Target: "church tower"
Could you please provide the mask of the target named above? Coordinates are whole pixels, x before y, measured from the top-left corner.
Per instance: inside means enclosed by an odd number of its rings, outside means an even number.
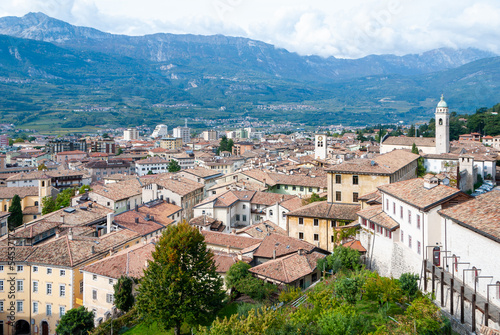
[[[315,137],[315,155],[314,155],[316,159],[320,159],[325,160],[327,157],[327,136],[324,134],[316,134]]]
[[[444,100],[443,95],[441,95],[441,99],[437,106],[435,114],[435,138],[436,154],[448,153],[450,144],[449,137],[449,120],[450,116],[447,104]]]

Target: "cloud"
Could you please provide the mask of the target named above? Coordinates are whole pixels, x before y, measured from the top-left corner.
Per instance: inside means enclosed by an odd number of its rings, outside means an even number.
[[[408,0],[359,0],[341,1],[309,0],[305,6],[303,0],[191,0],[187,1],[175,0],[167,1],[159,0],[69,0],[3,0],[0,6],[0,15],[23,15],[30,11],[41,11],[50,16],[78,25],[90,26],[107,32],[137,35],[161,32],[203,34],[221,34],[246,37],[261,40],[300,54],[356,58],[371,54],[393,53],[398,54],[417,53],[440,47],[455,47],[459,48],[474,47],[500,53],[500,3],[496,0],[421,0],[417,2]]]

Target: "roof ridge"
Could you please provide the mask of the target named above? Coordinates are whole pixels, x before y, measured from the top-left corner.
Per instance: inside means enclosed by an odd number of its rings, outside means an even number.
[[[68,250],[68,254],[70,259],[70,264],[72,268],[73,266],[73,261],[72,257],[71,250],[69,242],[69,239],[67,235],[66,236],[66,242]]]

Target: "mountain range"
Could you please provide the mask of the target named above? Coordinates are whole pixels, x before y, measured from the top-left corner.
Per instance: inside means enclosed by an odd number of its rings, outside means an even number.
[[[223,106],[229,107],[227,114],[216,113],[215,117],[225,117],[233,115],[262,115],[257,106],[264,104],[308,104],[314,106],[313,112],[295,111],[286,116],[290,120],[316,124],[322,121],[333,123],[337,121],[354,124],[366,121],[392,122],[402,120],[428,119],[434,102],[443,91],[457,110],[473,112],[476,107],[492,105],[500,101],[497,77],[500,71],[500,57],[490,52],[474,49],[460,49],[442,48],[422,53],[401,56],[391,55],[372,55],[358,59],[323,58],[318,56],[302,56],[263,42],[240,37],[161,34],[138,36],[115,35],[91,28],[74,26],[41,13],[29,13],[22,17],[0,17],[0,76],[0,85],[10,94],[0,98],[0,108],[4,110],[2,117],[13,118],[18,123],[30,125],[41,119],[32,120],[33,116],[45,113],[53,118],[61,115],[48,113],[49,110],[62,109],[68,111],[66,126],[76,119],[72,110],[83,105],[109,105],[118,110],[125,107],[130,111],[142,109],[144,117],[126,119],[149,124],[158,120],[148,117],[148,111],[157,116],[152,105],[159,104],[191,103],[197,106],[196,115],[210,116],[214,109]],[[108,116],[105,122],[118,123],[124,120]],[[29,117],[21,118],[15,116],[31,110]],[[360,112],[365,115],[360,121]]]

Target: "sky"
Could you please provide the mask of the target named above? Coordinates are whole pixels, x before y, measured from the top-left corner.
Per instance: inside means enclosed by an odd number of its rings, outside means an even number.
[[[0,5],[0,16],[22,16],[29,12],[40,12],[75,25],[92,27],[106,32],[131,35],[142,35],[162,32],[167,33],[241,36],[262,41],[304,55],[334,56],[340,58],[357,58],[372,54],[398,54],[419,53],[442,47],[463,48],[472,47],[500,54],[500,1],[495,0],[302,0],[1,0]]]

